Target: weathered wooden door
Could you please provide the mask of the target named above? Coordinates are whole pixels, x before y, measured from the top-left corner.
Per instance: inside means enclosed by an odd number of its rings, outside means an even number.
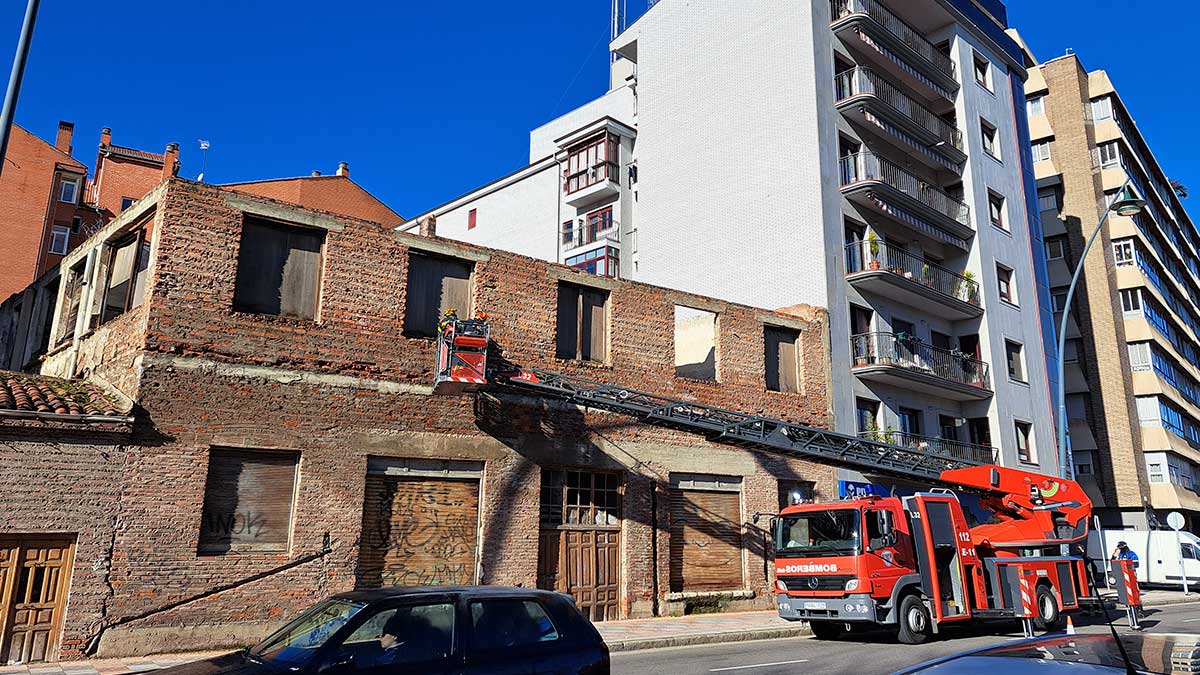
[[[60,633],[71,569],[73,546],[71,541],[62,539],[0,538],[0,652],[6,664],[15,664],[56,660]]]
[[[541,529],[539,543],[539,588],[571,594],[582,612],[593,621],[620,619],[620,598],[619,587],[621,482],[618,474],[564,470],[543,470],[541,497]]]

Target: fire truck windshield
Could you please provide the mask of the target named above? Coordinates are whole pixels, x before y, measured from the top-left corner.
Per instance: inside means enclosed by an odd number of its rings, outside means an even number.
[[[859,552],[861,514],[857,510],[840,509],[783,515],[779,517],[776,534],[776,556],[803,557],[825,557],[853,555]]]

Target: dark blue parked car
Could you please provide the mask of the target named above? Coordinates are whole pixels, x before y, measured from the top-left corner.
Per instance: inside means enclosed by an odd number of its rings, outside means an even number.
[[[568,596],[545,591],[498,587],[421,587],[358,591],[334,596],[308,610],[255,647],[239,652],[160,671],[167,675],[269,675],[297,672],[314,675],[392,675],[424,673],[463,675],[521,673],[608,675],[610,668],[608,650],[596,629],[579,611]]]

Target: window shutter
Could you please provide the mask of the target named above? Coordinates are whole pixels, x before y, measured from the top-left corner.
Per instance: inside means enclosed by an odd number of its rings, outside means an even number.
[[[582,324],[580,329],[581,337],[581,358],[585,360],[604,362],[607,358],[607,320],[606,315],[607,293],[591,289],[581,289],[581,296]]]
[[[322,238],[320,233],[312,232],[291,228],[287,233],[285,249],[280,253],[284,260],[282,268],[282,280],[280,294],[280,315],[308,319],[316,319],[321,268]]]
[[[557,311],[556,356],[561,359],[574,359],[578,357],[578,343],[579,307],[578,288],[567,284],[559,284],[558,291]]]
[[[740,494],[736,492],[716,492],[671,488],[670,493],[670,584],[672,592],[733,590],[742,588],[742,551],[740,507]]]
[[[800,392],[798,366],[799,360],[798,349],[799,331],[769,326],[764,329],[766,386],[771,391]]]
[[[244,222],[239,253],[234,305],[238,311],[311,319],[315,319],[319,289],[321,266],[321,251],[324,239],[324,233],[248,219]]]
[[[286,551],[290,540],[292,506],[295,487],[297,455],[290,453],[276,453],[224,450],[213,450],[210,454],[205,490],[199,546],[201,553],[223,553],[235,550]]]
[[[408,259],[409,270],[407,275],[404,331],[410,334],[420,336],[435,336],[438,318],[436,315],[438,298],[435,294],[435,261],[427,256],[410,252]]]
[[[286,240],[282,241],[275,230],[262,223],[246,220],[243,225],[239,254],[234,303],[235,309],[240,311],[276,315],[280,313],[281,305],[279,293],[282,284],[281,271],[286,261]]]
[[[471,265],[454,260],[444,259],[440,261],[441,275],[441,300],[438,313],[443,313],[448,309],[452,308],[456,309],[459,317],[468,319],[473,313],[471,298]]]

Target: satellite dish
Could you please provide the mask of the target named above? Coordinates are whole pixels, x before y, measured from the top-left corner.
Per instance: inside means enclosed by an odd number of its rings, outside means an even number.
[[[1184,530],[1185,522],[1184,516],[1175,510],[1168,515],[1166,520],[1169,527],[1176,531]]]

